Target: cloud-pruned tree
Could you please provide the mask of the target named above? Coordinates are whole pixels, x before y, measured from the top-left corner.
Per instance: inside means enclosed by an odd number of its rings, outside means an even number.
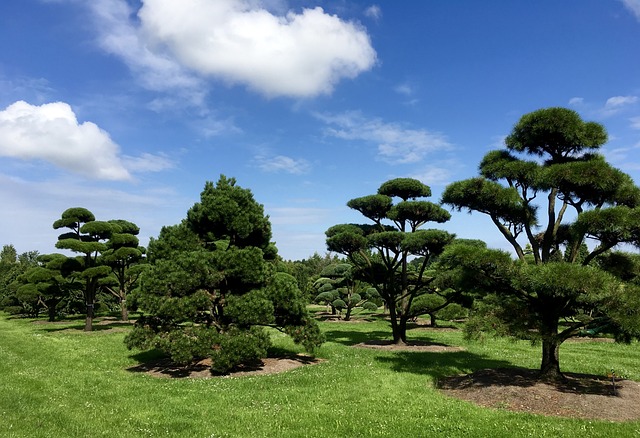
[[[468,326],[468,334],[492,330],[504,335],[542,341],[541,376],[546,379],[562,378],[559,359],[559,348],[563,341],[583,330],[604,327],[622,337],[640,334],[640,312],[637,287],[618,280],[591,262],[622,242],[638,246],[640,234],[640,190],[628,175],[609,165],[601,155],[594,153],[608,140],[604,127],[597,123],[583,121],[576,112],[563,108],[547,108],[523,115],[505,141],[506,149],[488,152],[480,164],[480,176],[450,184],[443,193],[442,201],[457,209],[486,214],[513,248],[516,260],[509,253],[488,249],[454,246],[442,258],[450,269],[459,271],[469,287],[485,291],[484,299],[478,303]]]
[[[137,225],[125,220],[112,220],[108,222],[113,225],[113,232],[106,244],[106,248],[102,253],[101,258],[101,262],[111,268],[112,274],[114,280],[113,285],[109,284],[104,286],[118,301],[120,308],[122,321],[128,321],[128,314],[127,297],[137,282],[146,265],[142,263],[143,256],[146,251],[144,247],[139,246],[139,240],[137,236],[140,230]]]
[[[96,221],[92,212],[83,207],[74,207],[66,210],[62,213],[61,218],[55,221],[53,225],[54,229],[68,228],[70,231],[60,235],[55,248],[68,250],[78,254],[77,260],[81,263],[81,269],[74,275],[84,284],[83,293],[86,308],[85,331],[91,331],[93,327],[94,310],[96,303],[96,297],[100,280],[108,275],[112,271],[109,267],[99,263],[99,254],[107,249],[105,242],[114,234],[114,225],[104,221]]]
[[[315,300],[316,303],[322,303],[331,307],[333,314],[344,311],[344,320],[349,322],[354,309],[359,308],[372,311],[377,309],[377,304],[373,301],[380,298],[376,289],[355,277],[353,266],[349,263],[335,263],[324,268],[320,274],[320,277],[314,283],[314,287],[317,293]]]
[[[420,306],[412,306],[423,295],[433,293],[435,286],[435,278],[427,268],[436,256],[454,239],[453,235],[442,230],[421,228],[429,222],[444,223],[450,219],[450,214],[438,205],[421,199],[431,196],[431,188],[417,180],[409,178],[396,178],[383,183],[376,194],[352,199],[346,204],[374,223],[361,225],[348,224],[336,225],[326,230],[328,250],[346,255],[362,278],[377,289],[378,293],[388,306],[394,343],[406,343],[407,321],[421,314]],[[410,260],[422,256],[422,262],[417,266],[410,266]]]

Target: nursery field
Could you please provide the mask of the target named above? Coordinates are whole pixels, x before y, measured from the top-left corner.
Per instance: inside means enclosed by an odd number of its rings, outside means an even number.
[[[390,332],[388,324],[380,319],[367,322],[319,322],[328,341],[315,353],[320,362],[276,374],[235,377],[188,378],[156,377],[135,367],[153,359],[153,354],[128,351],[122,341],[130,326],[110,319],[96,325],[94,332],[83,332],[83,319],[54,323],[12,318],[0,313],[0,436],[5,437],[275,437],[425,437],[429,436],[556,437],[623,437],[640,435],[640,421],[620,422],[546,416],[510,411],[501,407],[485,408],[445,395],[437,389],[438,382],[447,376],[469,373],[488,368],[538,368],[540,347],[502,339],[489,339],[483,342],[465,342],[460,330],[416,327],[408,332],[411,340],[459,348],[440,351],[391,351],[355,346],[363,342],[388,339]],[[613,370],[619,378],[640,381],[640,344],[623,345],[606,342],[565,342],[560,351],[562,372],[607,376]],[[284,335],[274,331],[274,357],[302,352]]]

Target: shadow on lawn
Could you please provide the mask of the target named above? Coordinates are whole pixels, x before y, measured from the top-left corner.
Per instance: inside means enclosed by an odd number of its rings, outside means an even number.
[[[84,317],[80,318],[66,319],[53,322],[43,321],[36,321],[36,323],[40,325],[39,329],[49,333],[63,331],[84,331],[85,323]],[[105,317],[107,318],[95,318],[92,327],[92,331],[95,332],[112,330],[117,329],[131,328],[135,321],[131,320],[126,322],[113,318]]]
[[[331,329],[323,332],[327,342],[334,342],[346,345],[353,345],[370,341],[383,341],[389,339],[390,335],[390,331],[366,331],[362,332],[358,331],[339,328],[341,329]]]
[[[395,351],[393,355],[379,356],[375,358],[380,362],[389,365],[393,371],[405,373],[424,374],[432,376],[437,381],[445,377],[463,373],[467,373],[482,369],[491,368],[509,368],[513,366],[510,362],[503,360],[490,359],[488,357],[464,351],[453,351],[431,352],[418,351],[414,352],[408,351]]]

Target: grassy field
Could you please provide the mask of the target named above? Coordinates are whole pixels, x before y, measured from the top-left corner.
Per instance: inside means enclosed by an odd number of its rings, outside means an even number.
[[[534,368],[538,366],[539,350],[527,343],[496,339],[480,343],[466,343],[459,331],[412,330],[409,337],[465,347],[465,351],[441,353],[415,352],[388,352],[350,347],[367,339],[387,339],[390,330],[383,321],[367,323],[320,323],[328,340],[317,353],[325,362],[275,375],[231,378],[193,379],[154,378],[143,373],[129,371],[144,355],[126,350],[123,344],[124,329],[118,325],[102,326],[92,333],[82,333],[83,320],[54,325],[36,323],[26,319],[12,319],[0,314],[0,436],[5,437],[265,437],[437,437],[521,437],[528,436],[613,437],[640,436],[640,422],[614,423],[545,417],[496,409],[487,409],[441,395],[433,386],[438,377],[492,367],[520,366]],[[565,344],[560,350],[563,371],[604,375],[612,369],[626,378],[640,380],[640,346],[589,342]],[[285,336],[274,332],[274,342],[280,350],[299,351]]]

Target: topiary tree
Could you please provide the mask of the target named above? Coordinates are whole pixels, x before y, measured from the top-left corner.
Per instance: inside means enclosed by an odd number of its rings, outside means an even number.
[[[593,152],[606,142],[607,136],[603,126],[593,122],[584,122],[576,112],[562,108],[547,108],[524,115],[506,139],[506,150],[489,151],[480,164],[481,176],[453,183],[443,192],[442,201],[459,210],[487,214],[515,251],[516,261],[509,254],[493,250],[456,246],[442,256],[451,270],[458,270],[469,286],[484,291],[484,300],[478,303],[467,329],[469,334],[492,330],[504,335],[542,341],[541,378],[560,379],[559,347],[565,340],[581,331],[605,326],[622,338],[640,334],[640,313],[636,286],[622,283],[592,263],[598,257],[621,243],[640,244],[640,191],[629,176],[609,165],[603,157]],[[587,248],[587,240],[594,243]]]
[[[106,244],[106,248],[102,253],[100,262],[110,267],[114,278],[114,285],[106,284],[105,287],[118,301],[120,307],[121,317],[121,321],[128,321],[128,316],[127,297],[129,293],[135,286],[146,265],[142,264],[143,256],[146,251],[144,247],[139,246],[139,241],[137,236],[140,230],[138,226],[128,221],[122,220],[112,220],[108,222],[113,225],[113,232]]]
[[[434,292],[434,278],[427,269],[433,258],[442,252],[445,246],[453,240],[453,235],[441,230],[420,228],[430,222],[444,223],[450,219],[450,214],[437,205],[420,199],[431,195],[430,188],[416,179],[398,178],[383,183],[376,194],[350,200],[347,205],[371,220],[373,224],[360,225],[346,224],[333,226],[326,232],[328,249],[346,256],[356,268],[359,275],[375,288],[388,307],[394,343],[406,343],[407,322],[419,314],[411,310],[414,302],[422,296]],[[410,267],[409,262],[413,257],[424,257],[418,267]]]
[[[61,254],[46,254],[38,256],[38,265],[30,268],[18,278],[15,284],[17,297],[22,301],[25,308],[35,309],[35,317],[41,308],[46,309],[49,322],[53,322],[58,315],[60,306],[63,301],[73,299],[75,294],[81,290],[82,286],[77,280],[75,274],[83,269],[78,259],[67,257]]]
[[[187,218],[179,225],[163,228],[158,239],[152,239],[149,245],[149,269],[143,274],[136,299],[143,316],[138,319],[133,331],[124,339],[128,347],[144,349],[157,348],[168,354],[176,362],[186,364],[208,357],[212,359],[212,371],[225,372],[236,366],[265,357],[270,343],[269,336],[263,327],[273,327],[286,333],[309,350],[321,344],[321,337],[317,324],[307,315],[306,304],[292,276],[275,270],[276,249],[271,240],[271,228],[262,206],[255,201],[251,192],[236,185],[236,179],[221,176],[216,184],[207,181],[199,201],[187,213]]]
[[[15,281],[30,268],[37,265],[38,252],[34,251],[26,252],[18,255],[16,250],[12,244],[4,245],[0,252],[0,309],[12,314],[28,313],[16,295],[17,289],[22,283]]]
[[[97,292],[99,280],[109,275],[111,269],[107,266],[99,264],[98,260],[99,254],[107,248],[104,242],[111,237],[115,229],[112,223],[101,221],[96,221],[94,215],[89,210],[79,207],[65,209],[60,218],[53,223],[53,229],[67,228],[71,231],[60,235],[56,244],[57,249],[66,249],[79,254],[78,260],[82,265],[82,270],[75,275],[84,283],[83,295],[86,307],[85,331],[91,331]]]
[[[323,303],[331,307],[333,315],[338,311],[345,311],[344,320],[349,322],[354,308],[360,308],[373,311],[378,307],[372,300],[380,297],[376,289],[354,277],[353,266],[348,263],[337,263],[326,267],[321,273],[321,277],[314,283],[314,288],[319,292],[315,299],[315,302]]]

